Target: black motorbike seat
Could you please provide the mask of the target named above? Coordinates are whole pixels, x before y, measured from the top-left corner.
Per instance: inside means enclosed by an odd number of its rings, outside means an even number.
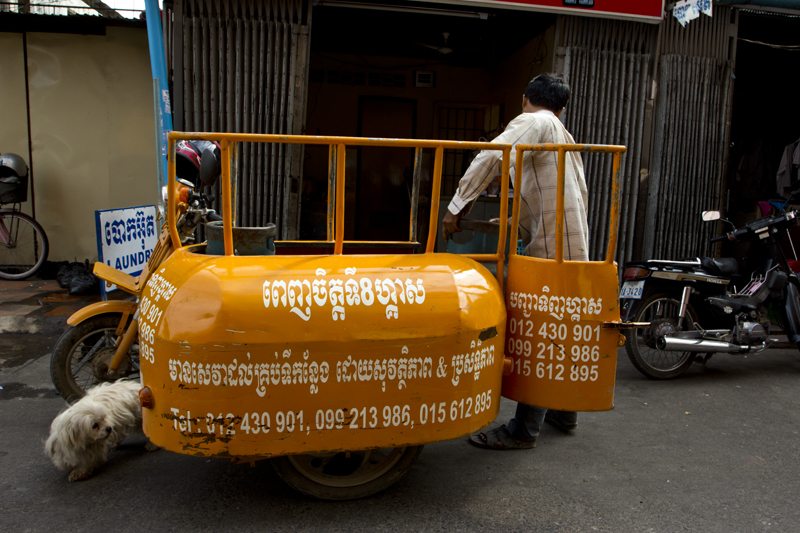
[[[718,258],[700,257],[701,266],[703,270],[713,275],[724,276],[730,276],[736,274],[738,267],[738,262],[733,258]]]

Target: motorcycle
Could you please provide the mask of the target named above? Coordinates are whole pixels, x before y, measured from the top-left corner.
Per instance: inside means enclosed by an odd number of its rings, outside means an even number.
[[[103,381],[112,381],[125,377],[136,377],[139,373],[140,348],[137,337],[139,321],[139,303],[142,293],[160,266],[174,251],[168,226],[164,223],[157,243],[145,267],[137,279],[100,262],[95,264],[94,272],[97,277],[114,284],[135,298],[127,300],[108,300],[87,306],[72,315],[67,321],[68,327],[56,342],[51,356],[50,369],[51,379],[57,391],[68,403],[73,403],[85,395],[85,391]],[[201,192],[203,185],[213,186],[220,174],[219,147],[210,143],[198,144],[183,144],[183,153],[178,152],[178,161],[185,160],[182,168],[190,170],[189,175],[179,174],[174,182],[176,194],[180,199],[176,227],[182,244],[192,244],[195,239],[195,229],[201,224],[223,220],[210,206],[213,198]],[[166,204],[167,190],[164,186],[162,196]]]
[[[655,260],[630,262],[626,264],[620,296],[622,319],[639,325],[627,334],[626,351],[633,365],[644,375],[653,379],[672,379],[684,373],[694,361],[705,363],[714,353],[758,353],[774,344],[773,326],[779,326],[793,345],[800,345],[800,282],[781,246],[782,242],[789,237],[789,230],[797,225],[798,210],[764,217],[749,222],[740,228],[725,220],[734,228],[709,242],[745,243],[747,247],[746,259],[740,266],[735,258],[716,258],[702,257],[677,261]],[[722,220],[718,211],[703,212],[703,221]]]

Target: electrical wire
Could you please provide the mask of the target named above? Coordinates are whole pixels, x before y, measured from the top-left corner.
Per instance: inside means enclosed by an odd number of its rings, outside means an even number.
[[[800,50],[800,45],[782,45],[767,43],[762,42],[743,38],[738,38],[738,40],[770,47],[770,48],[788,50],[792,51],[796,51]]]

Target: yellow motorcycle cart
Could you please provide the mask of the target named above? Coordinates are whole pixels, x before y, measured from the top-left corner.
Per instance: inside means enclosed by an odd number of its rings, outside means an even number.
[[[292,487],[320,499],[353,499],[382,490],[401,477],[417,457],[424,444],[463,437],[490,424],[498,414],[501,396],[544,407],[584,411],[612,409],[617,350],[620,339],[616,265],[613,261],[618,219],[618,185],[614,187],[609,246],[605,262],[550,261],[509,254],[507,288],[503,292],[505,225],[501,224],[497,253],[464,256],[434,252],[443,157],[445,148],[501,150],[504,161],[501,198],[507,198],[510,145],[443,141],[173,132],[169,137],[169,177],[174,178],[176,140],[212,140],[221,143],[224,255],[208,255],[204,244],[182,247],[174,222],[179,207],[173,187],[168,188],[168,224],[174,252],[149,279],[139,304],[139,342],[144,430],[152,442],[173,452],[204,457],[227,457],[244,463],[271,457],[278,472]],[[336,182],[331,255],[234,255],[230,173],[231,154],[236,141],[329,145]],[[344,255],[345,149],[352,146],[387,146],[434,150],[433,194],[427,249],[421,254]],[[556,150],[559,154],[559,212],[563,221],[563,163],[565,151],[613,152],[615,178],[624,146],[538,145],[518,147],[511,242],[516,242],[522,155],[527,150]],[[479,261],[497,262],[496,279]],[[557,255],[563,258],[563,236],[558,232]],[[508,206],[503,203],[500,219],[506,221]]]

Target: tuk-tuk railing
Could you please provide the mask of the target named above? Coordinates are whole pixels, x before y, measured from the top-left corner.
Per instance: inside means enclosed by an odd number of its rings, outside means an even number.
[[[520,191],[523,168],[523,154],[527,151],[557,151],[557,175],[556,238],[555,260],[558,264],[564,261],[563,254],[565,207],[565,180],[566,152],[613,153],[612,170],[612,198],[609,227],[609,240],[606,254],[605,263],[612,263],[615,255],[618,232],[618,223],[620,204],[620,185],[619,175],[621,154],[627,150],[625,146],[615,145],[569,144],[555,143],[516,145],[514,196],[512,209],[511,234],[510,243],[516,243],[518,233],[518,224],[521,201]],[[516,255],[516,247],[511,245],[509,256]]]
[[[224,254],[234,255],[232,230],[233,226],[230,169],[232,143],[241,142],[323,145],[329,145],[329,205],[335,209],[328,209],[328,242],[334,242],[333,255],[342,255],[344,246],[345,182],[346,150],[347,146],[415,148],[415,172],[417,176],[421,165],[421,149],[434,149],[434,161],[429,230],[425,253],[432,253],[436,244],[444,149],[499,150],[502,154],[500,199],[508,199],[511,145],[495,143],[433,140],[367,138],[322,136],[297,136],[265,134],[204,133],[170,132],[168,150],[168,174],[171,181],[175,179],[175,145],[178,140],[206,140],[220,142],[221,153]],[[621,154],[626,151],[625,146],[580,144],[547,144],[517,145],[516,150],[516,168],[511,223],[511,243],[516,243],[521,200],[520,196],[524,151],[556,151],[558,159],[557,173],[558,177],[556,245],[556,262],[563,262],[564,197],[566,152],[612,153],[612,198],[608,244],[605,263],[613,262],[617,242],[619,210],[619,175]],[[498,283],[502,292],[505,255],[505,244],[508,226],[500,222],[497,249],[495,253],[461,254],[480,262],[496,262]],[[168,187],[168,219],[171,238],[175,249],[182,247],[175,223],[175,195],[172,187]],[[416,225],[417,211],[412,202],[409,231],[409,243],[416,239]],[[500,201],[500,221],[508,220],[508,201]],[[516,245],[510,245],[509,256],[516,255]],[[418,183],[411,195],[418,195]]]
[[[433,253],[436,242],[442,171],[445,149],[483,150],[500,150],[503,154],[501,189],[501,198],[508,198],[511,145],[495,143],[433,140],[367,138],[322,136],[297,136],[265,134],[206,133],[192,132],[170,132],[168,138],[168,175],[172,183],[175,177],[175,146],[178,140],[203,140],[220,142],[221,152],[221,184],[224,249],[225,255],[234,255],[232,231],[233,225],[230,174],[232,143],[241,142],[253,142],[287,144],[329,145],[329,176],[333,176],[335,167],[335,179],[329,180],[329,193],[333,187],[335,197],[333,214],[328,213],[328,241],[334,244],[333,255],[342,255],[344,246],[345,178],[345,159],[347,146],[416,148],[415,161],[415,173],[421,166],[421,149],[434,149],[434,163],[429,231],[425,253]],[[476,261],[497,262],[498,281],[502,290],[505,255],[504,247],[507,230],[506,224],[500,224],[497,253],[463,254]],[[175,195],[172,187],[168,187],[168,222],[174,249],[180,248],[181,244],[175,223]],[[415,239],[417,211],[412,204],[409,229],[409,243]],[[505,221],[508,216],[508,202],[501,202],[500,219]],[[418,195],[418,189],[411,194]]]

